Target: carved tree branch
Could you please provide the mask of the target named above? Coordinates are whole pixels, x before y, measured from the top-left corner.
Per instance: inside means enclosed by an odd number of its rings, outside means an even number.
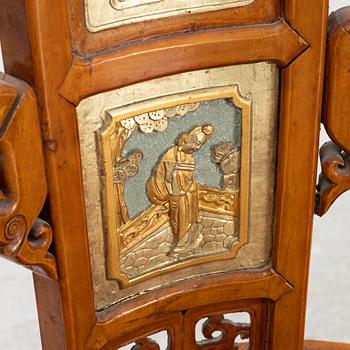
[[[53,256],[47,252],[52,241],[52,231],[49,225],[43,221],[38,219],[39,214],[43,207],[47,193],[46,183],[45,166],[41,139],[41,135],[35,95],[25,83],[1,73],[0,78],[0,220],[0,253],[8,259],[26,266],[33,271],[51,278],[57,278],[56,264]]]

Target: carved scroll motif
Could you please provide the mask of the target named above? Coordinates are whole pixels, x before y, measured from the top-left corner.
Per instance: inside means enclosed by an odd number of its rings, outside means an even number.
[[[149,338],[144,338],[139,340],[138,340],[131,350],[160,350],[160,347],[157,342]]]
[[[242,339],[249,339],[251,332],[251,328],[249,324],[236,323],[231,321],[227,319],[222,315],[215,315],[209,317],[203,325],[202,330],[204,337],[207,339],[197,343],[199,349],[232,350],[236,350],[240,349],[239,344],[235,342],[238,336]],[[220,334],[217,338],[213,334],[216,332],[220,332]]]
[[[325,214],[333,203],[341,194],[350,189],[350,157],[336,145],[332,142],[327,142],[321,148],[320,153],[322,172],[319,179],[318,187],[316,213],[321,216]]]
[[[263,349],[266,344],[266,331],[264,330],[267,320],[267,309],[265,304],[260,301],[239,302],[235,301],[197,307],[186,312],[183,323],[183,331],[186,342],[183,350],[199,349],[212,350],[236,350]]]
[[[48,251],[52,241],[52,231],[49,224],[37,218],[44,205],[46,194],[46,178],[41,137],[40,126],[37,111],[36,97],[30,88],[24,83],[16,79],[0,74],[0,153],[2,161],[0,169],[1,173],[0,210],[0,253],[10,260],[23,265],[35,272],[51,278],[57,278],[56,264],[54,258]]]

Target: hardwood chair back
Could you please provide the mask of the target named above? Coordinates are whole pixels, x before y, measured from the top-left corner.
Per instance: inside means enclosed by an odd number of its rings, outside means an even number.
[[[317,213],[322,215],[338,195],[349,188],[348,159],[348,113],[349,9],[337,13],[331,21],[327,65],[325,61],[328,23],[328,0],[112,0],[108,1],[88,0],[0,0],[0,35],[6,73],[0,76],[0,152],[1,156],[0,253],[5,257],[33,271],[43,350],[185,349],[304,350],[304,327],[312,221],[316,202]],[[323,121],[334,142],[321,149],[323,172],[316,194],[318,143],[323,102],[325,66],[327,70]],[[305,349],[328,349],[330,345],[308,342]]]

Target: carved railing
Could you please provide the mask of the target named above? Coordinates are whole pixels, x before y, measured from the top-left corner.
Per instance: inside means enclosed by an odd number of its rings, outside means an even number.
[[[44,159],[36,98],[32,90],[23,82],[0,73],[0,187],[0,254],[8,259],[25,266],[33,271],[50,278],[57,279],[57,273],[55,259],[48,251],[52,241],[52,230],[49,224],[38,218],[45,202],[47,191]]]

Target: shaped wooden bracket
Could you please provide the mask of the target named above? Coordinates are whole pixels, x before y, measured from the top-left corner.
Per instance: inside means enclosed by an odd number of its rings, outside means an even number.
[[[320,176],[318,187],[316,210],[316,214],[320,216],[324,215],[333,203],[341,194],[350,189],[350,91],[350,7],[345,7],[335,12],[330,16],[329,25],[329,32],[326,69],[325,94],[325,101],[323,115],[323,123],[329,136],[333,142],[329,142],[322,146],[320,153],[322,172]]]
[[[30,87],[21,81],[0,73],[0,254],[8,259],[25,266],[33,271],[50,278],[57,279],[57,274],[55,258],[48,251],[52,241],[52,230],[48,223],[37,219],[44,205],[47,192],[45,166],[38,113],[36,97]]]

